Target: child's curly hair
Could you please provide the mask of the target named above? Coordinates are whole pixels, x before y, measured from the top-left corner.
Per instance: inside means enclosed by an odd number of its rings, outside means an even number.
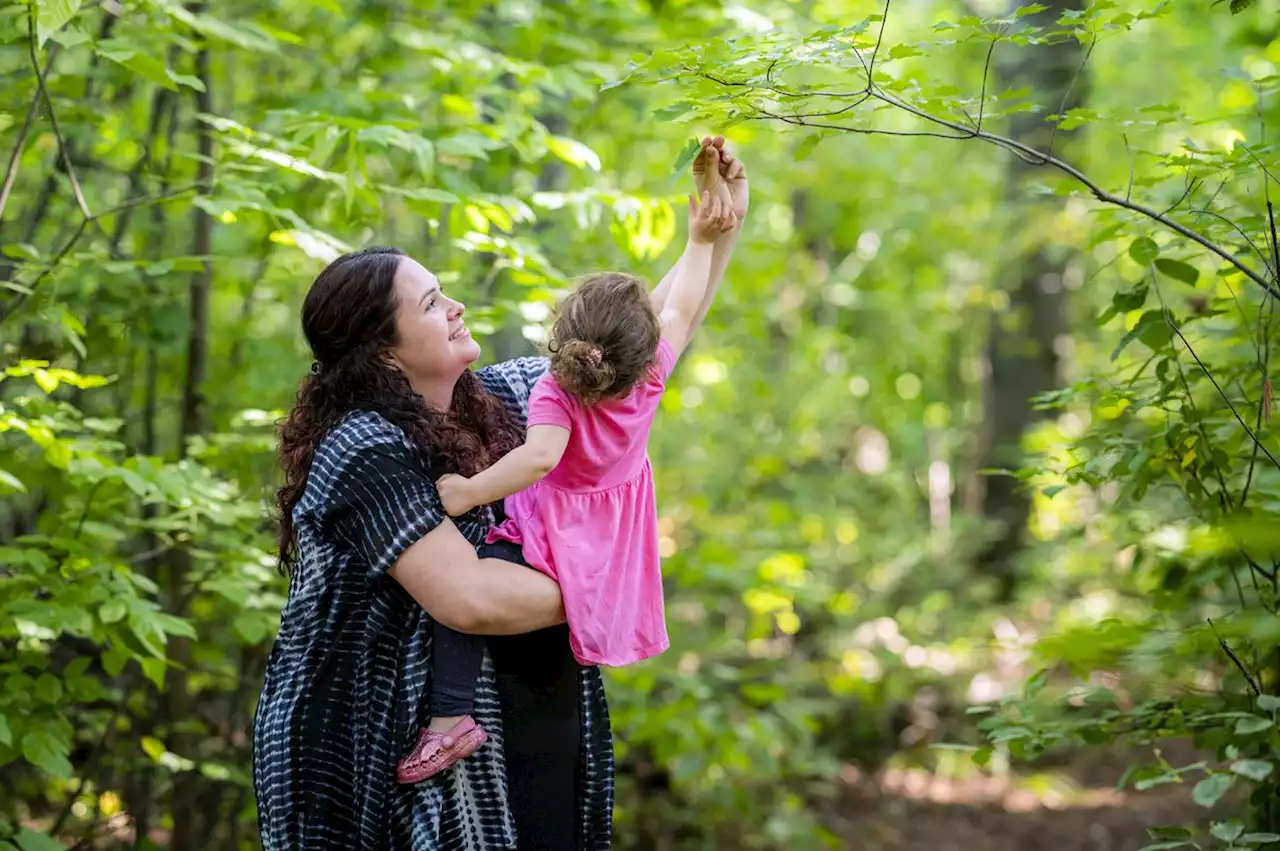
[[[588,404],[627,396],[655,359],[661,332],[646,283],[637,277],[618,272],[605,272],[586,276],[559,305],[547,345],[552,375],[564,390]]]

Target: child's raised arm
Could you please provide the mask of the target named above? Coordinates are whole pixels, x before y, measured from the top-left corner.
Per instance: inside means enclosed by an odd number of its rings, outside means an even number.
[[[676,270],[658,316],[663,334],[678,356],[687,344],[704,299],[709,282],[715,241],[722,234],[733,228],[735,221],[734,215],[719,198],[704,192],[700,204],[693,196],[689,196],[689,242]]]
[[[478,506],[495,502],[529,487],[544,477],[556,467],[565,451],[570,433],[569,429],[557,425],[540,424],[530,426],[524,443],[475,476],[445,475],[437,481],[438,494],[446,511],[450,516],[459,516]]]

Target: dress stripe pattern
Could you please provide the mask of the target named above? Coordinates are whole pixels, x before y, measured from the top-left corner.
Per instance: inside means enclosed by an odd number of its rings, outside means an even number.
[[[441,522],[445,514],[421,458],[400,429],[376,413],[356,411],[322,439],[294,514],[299,553],[255,718],[253,766],[263,851],[354,849],[361,851],[493,851],[516,848],[513,822],[507,805],[500,704],[487,652],[477,686],[474,716],[490,736],[480,750],[445,773],[413,787],[395,783],[395,763],[411,744],[425,709],[431,674],[430,618],[386,572],[403,551]],[[585,667],[580,672],[580,727],[579,820],[582,851],[608,851],[611,841],[614,765],[607,705],[599,668]],[[520,358],[481,369],[477,376],[523,423],[530,391],[548,367],[544,358]],[[485,508],[455,520],[464,536],[478,547],[494,521]]]

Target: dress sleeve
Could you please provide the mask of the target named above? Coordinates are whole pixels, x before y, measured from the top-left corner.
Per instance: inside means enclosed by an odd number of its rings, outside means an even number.
[[[330,492],[328,515],[338,539],[354,552],[366,568],[371,581],[379,578],[391,568],[405,550],[439,525],[446,516],[434,483],[417,458],[400,439],[352,447],[340,469],[336,472]]]
[[[654,370],[660,382],[665,384],[677,362],[677,355],[671,343],[663,336],[658,343],[655,360]]]
[[[529,399],[527,421],[528,426],[541,425],[552,425],[572,430],[572,402],[549,374],[542,377],[534,386]]]

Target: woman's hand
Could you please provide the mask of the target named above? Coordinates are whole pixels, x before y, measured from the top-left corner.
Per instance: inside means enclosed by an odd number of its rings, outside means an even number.
[[[446,474],[437,480],[436,485],[439,497],[447,514],[454,517],[463,515],[475,508],[477,504],[470,491],[470,478],[455,474]]]

